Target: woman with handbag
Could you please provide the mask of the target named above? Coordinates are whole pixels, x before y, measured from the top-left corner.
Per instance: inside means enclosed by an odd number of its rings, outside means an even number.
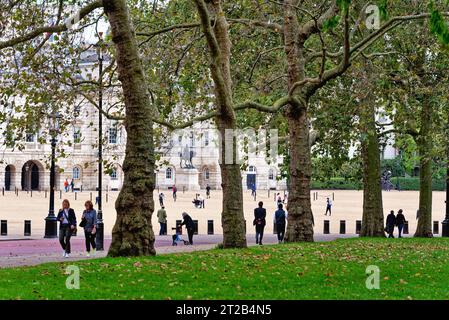
[[[97,219],[97,215],[96,210],[93,209],[93,203],[89,200],[85,202],[85,208],[86,208],[83,212],[82,216],[82,220],[79,226],[84,228],[85,238],[86,252],[86,256],[89,257],[90,255],[90,248],[92,247],[94,256],[96,253],[96,244],[95,240],[96,234]]]
[[[70,204],[68,200],[64,199],[62,203],[62,209],[59,210],[57,217],[57,219],[60,223],[59,237],[59,241],[63,250],[63,257],[68,258],[70,257],[71,249],[70,239],[73,233],[76,229],[76,225],[77,223],[75,214],[74,209],[70,208]]]

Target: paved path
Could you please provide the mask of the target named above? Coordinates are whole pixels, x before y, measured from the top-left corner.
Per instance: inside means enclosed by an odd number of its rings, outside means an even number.
[[[62,257],[62,251],[57,239],[14,239],[12,238],[0,240],[0,268],[23,266],[29,266],[52,262],[73,261],[105,257],[108,250],[97,252],[96,257],[86,258],[84,248],[84,237],[72,237],[71,243],[72,247],[72,253],[70,258],[66,258]],[[156,236],[155,246],[158,254],[165,254],[181,252],[189,252],[213,249],[218,243],[222,242],[222,235],[198,235],[194,237],[194,246],[179,244],[176,246],[172,246],[171,236]],[[354,235],[315,235],[315,241],[331,241],[337,238],[347,237],[354,237]],[[264,244],[268,245],[277,243],[277,239],[275,235],[270,234],[264,236]],[[249,247],[255,245],[255,235],[248,235],[247,238]],[[108,249],[112,239],[105,239],[104,248]]]

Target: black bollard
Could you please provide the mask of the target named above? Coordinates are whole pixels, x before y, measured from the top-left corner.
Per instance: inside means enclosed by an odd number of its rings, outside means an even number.
[[[24,236],[31,236],[31,220],[25,220],[24,223]]]
[[[356,234],[360,234],[361,233],[362,221],[360,220],[356,220]]]
[[[273,224],[273,234],[277,234],[277,230],[276,223],[275,221]]]
[[[3,186],[2,191],[3,196],[4,196],[5,188]]]
[[[346,232],[346,221],[344,220],[340,220],[340,234],[345,234]]]
[[[214,233],[214,221],[212,220],[208,220],[208,235],[213,235]]]
[[[90,192],[90,201],[92,201],[92,192]]]
[[[433,234],[434,234],[438,235],[439,233],[439,223],[438,221],[434,221],[433,224]]]
[[[108,203],[108,193],[106,193],[106,203]]]
[[[1,227],[0,225],[0,235],[3,236],[7,236],[7,220],[1,220],[0,223]]]
[[[60,190],[60,199],[62,199],[62,190]]]
[[[323,230],[323,234],[330,234],[330,221],[328,220],[324,220]]]
[[[408,221],[405,221],[404,223],[403,234],[409,234],[409,226]]]
[[[75,192],[75,202],[77,199],[77,192]]]
[[[194,224],[194,234],[197,235],[198,235],[198,220],[193,220]]]
[[[334,191],[332,194],[332,199],[334,202]]]
[[[32,189],[30,195],[32,198],[33,194],[33,190]]]
[[[47,198],[47,190],[45,190],[45,198]]]

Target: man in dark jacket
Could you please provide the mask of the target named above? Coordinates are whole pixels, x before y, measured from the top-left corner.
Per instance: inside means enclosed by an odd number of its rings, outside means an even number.
[[[279,244],[280,243],[282,243],[284,239],[286,222],[286,215],[284,210],[283,209],[283,205],[282,203],[278,203],[278,210],[276,210],[275,215],[275,220],[277,235]]]
[[[389,235],[388,238],[394,238],[393,234],[395,225],[396,225],[396,218],[392,209],[387,217],[386,222],[386,231]]]
[[[254,216],[255,218],[253,222],[253,225],[255,225],[256,231],[256,244],[262,245],[263,234],[264,232],[264,228],[266,224],[266,210],[263,206],[263,202],[262,201],[258,203],[258,207],[254,211]]]
[[[404,227],[405,223],[405,216],[403,215],[403,211],[404,210],[400,209],[396,217],[396,224],[398,228],[399,234],[399,238],[402,238],[402,231]]]
[[[195,225],[191,217],[185,212],[182,213],[183,221],[181,225],[185,225],[187,230],[190,245],[193,245],[193,238],[195,227]]]

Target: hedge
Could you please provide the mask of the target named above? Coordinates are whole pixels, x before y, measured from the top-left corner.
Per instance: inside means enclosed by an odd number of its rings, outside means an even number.
[[[327,181],[312,181],[311,188],[317,190],[327,189],[342,190],[360,190],[364,187],[361,182],[347,181],[343,178],[333,178]],[[394,177],[390,180],[396,190],[397,181],[399,181],[400,190],[419,191],[419,177],[400,177],[398,178]],[[432,189],[435,191],[445,191],[446,181],[444,180],[440,180],[432,179]]]

